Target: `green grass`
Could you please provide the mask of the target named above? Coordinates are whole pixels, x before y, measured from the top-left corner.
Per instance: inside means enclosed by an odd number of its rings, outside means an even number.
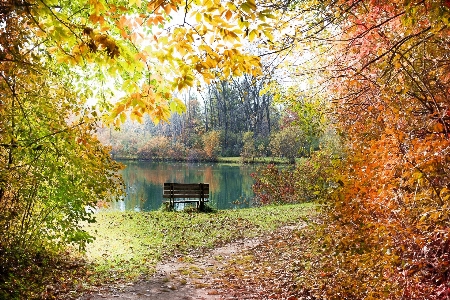
[[[288,160],[286,159],[275,157],[255,157],[253,161],[251,162],[255,163],[266,164],[272,163],[277,164],[288,164]],[[242,158],[240,157],[218,157],[218,162],[221,163],[232,163],[241,164],[242,162]]]
[[[250,163],[267,164],[271,163],[278,164],[289,164],[288,160],[284,158],[274,157],[255,157]],[[217,162],[220,163],[238,164],[242,164],[242,158],[238,156],[239,157],[217,157]],[[132,155],[128,156],[125,156],[115,157],[116,160],[123,161],[133,161],[138,159],[136,155]],[[297,158],[296,161],[297,161],[302,158]],[[170,159],[166,160],[163,161],[170,161]]]
[[[240,164],[241,162],[241,158],[239,157],[218,157],[218,162],[221,163],[233,163]]]
[[[154,272],[155,264],[166,256],[176,254],[186,254],[195,249],[208,249],[241,238],[258,236],[287,224],[296,223],[314,212],[314,205],[310,204],[274,206],[236,210],[227,210],[209,213],[163,212],[102,212],[97,215],[97,223],[87,225],[87,230],[96,237],[95,241],[87,247],[87,257],[94,266],[95,281],[105,282],[120,279],[132,280],[143,275],[150,275]]]

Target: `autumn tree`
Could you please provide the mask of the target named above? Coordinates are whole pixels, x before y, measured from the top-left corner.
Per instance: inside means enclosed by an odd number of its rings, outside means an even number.
[[[218,157],[221,149],[220,138],[220,132],[216,131],[211,131],[206,133],[202,136],[203,146],[207,159],[212,160],[212,161],[217,160]]]
[[[292,8],[289,18],[295,16],[298,25],[285,38],[310,49],[309,59],[294,67],[292,72],[305,81],[316,78],[310,85],[311,95],[319,93],[335,105],[333,110],[346,153],[344,162],[336,174],[339,188],[328,204],[328,220],[322,257],[328,258],[310,291],[320,289],[317,297],[338,298],[441,299],[447,297],[449,282],[448,274],[449,236],[447,203],[449,183],[448,86],[448,31],[449,9],[445,1],[325,1],[320,3],[305,1]],[[362,284],[354,285],[355,277]]]
[[[227,156],[240,155],[243,144],[243,137],[246,132],[252,132],[258,145],[267,144],[271,132],[277,129],[277,123],[279,116],[279,112],[273,105],[273,95],[270,91],[264,92],[265,81],[261,79],[247,75],[239,77],[233,77],[228,80],[215,80],[208,85],[203,97],[205,104],[205,120],[207,128],[212,128],[223,131],[223,155]]]
[[[199,4],[176,1],[156,1],[106,2],[101,0],[87,1],[47,1],[43,0],[15,1],[4,0],[0,8],[0,85],[2,89],[0,107],[0,199],[2,204],[0,223],[2,239],[0,243],[2,273],[0,282],[11,283],[8,291],[17,291],[14,281],[9,277],[17,266],[10,266],[6,254],[14,247],[27,251],[43,251],[53,247],[60,249],[71,243],[82,246],[92,238],[82,230],[80,222],[94,220],[91,208],[99,201],[107,201],[122,191],[121,182],[115,172],[120,168],[110,157],[107,149],[94,138],[100,119],[118,126],[128,118],[141,122],[145,113],[155,122],[168,119],[171,111],[182,112],[185,106],[173,94],[189,86],[195,86],[197,79],[210,81],[219,69],[223,77],[239,76],[246,72],[256,75],[260,69],[258,56],[246,54],[238,44],[247,34],[248,29],[260,30],[270,36],[270,31],[261,25],[269,12],[256,9],[255,1],[237,1],[233,3],[208,2]],[[178,23],[169,14],[178,14],[182,21]],[[97,101],[97,107],[88,104],[88,99]],[[216,39],[222,39],[224,43],[215,43]],[[12,296],[1,294],[2,299]]]
[[[256,154],[254,136],[253,132],[245,132],[243,136],[243,145],[241,153],[241,158],[244,163],[247,162],[253,162]]]
[[[82,247],[93,238],[83,230],[80,221],[94,222],[93,210],[99,202],[108,202],[121,193],[123,187],[117,172],[121,167],[110,158],[109,149],[104,147],[92,134],[97,126],[98,116],[96,111],[86,108],[84,103],[85,99],[80,99],[69,81],[62,81],[60,76],[54,76],[35,64],[32,71],[15,67],[2,72],[3,108],[5,115],[1,147],[3,153],[1,162],[2,178],[2,226],[2,249],[18,248],[28,251],[39,249],[59,249],[68,244],[74,244]]]
[[[0,134],[0,197],[2,204],[1,232],[3,237],[0,248],[18,247],[24,250],[52,247],[73,243],[83,246],[91,237],[80,228],[80,221],[93,221],[92,213],[85,210],[85,206],[94,207],[97,201],[108,200],[111,196],[121,192],[120,181],[115,173],[120,167],[109,158],[108,149],[101,146],[92,133],[95,129],[95,122],[99,121],[97,112],[85,106],[86,97],[90,94],[80,95],[74,81],[78,79],[69,73],[63,77],[63,70],[51,62],[39,59],[42,49],[38,39],[33,38],[33,20],[30,14],[31,4],[26,2],[5,2],[0,11],[3,24],[1,39],[2,56],[0,60],[0,85],[2,89]]]
[[[273,155],[274,156],[287,159],[291,164],[295,163],[295,159],[304,155],[308,146],[305,135],[299,127],[291,125],[283,128],[280,131],[273,133],[270,139],[270,149]]]

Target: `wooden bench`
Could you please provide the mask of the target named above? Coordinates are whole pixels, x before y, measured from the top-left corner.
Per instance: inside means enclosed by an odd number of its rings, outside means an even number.
[[[172,209],[175,203],[187,203],[196,202],[197,208],[202,209],[204,208],[204,203],[208,202],[209,194],[209,183],[164,183],[163,198],[169,198],[169,204]],[[174,200],[179,199],[181,200]]]

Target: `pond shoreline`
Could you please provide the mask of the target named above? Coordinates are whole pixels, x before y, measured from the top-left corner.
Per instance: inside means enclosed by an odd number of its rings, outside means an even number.
[[[284,164],[290,164],[288,160],[286,159],[270,157],[261,157],[243,161],[242,157],[218,157],[217,159],[209,160],[199,160],[185,159],[179,160],[181,159],[160,158],[148,159],[143,159],[135,157],[121,157],[113,156],[113,159],[119,162],[133,161],[152,162],[165,162],[169,163],[173,162],[188,163],[232,163],[244,165],[251,164],[277,164],[275,165]]]
[[[254,183],[251,174],[257,171],[257,165],[247,165],[232,163],[222,163],[200,162],[195,163],[183,162],[162,162],[146,161],[129,160],[121,162],[127,167],[120,171],[126,185],[126,195],[123,200],[118,201],[111,203],[111,210],[128,211],[150,211],[159,210],[165,200],[162,196],[164,183],[168,182],[189,183],[210,183],[209,205],[214,209],[244,208],[250,207],[252,203],[254,195],[252,187]]]

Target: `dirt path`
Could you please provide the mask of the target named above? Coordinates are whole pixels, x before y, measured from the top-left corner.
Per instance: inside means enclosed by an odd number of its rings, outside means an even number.
[[[301,222],[293,226],[285,226],[261,237],[237,241],[218,248],[195,254],[175,257],[157,265],[155,275],[150,279],[127,285],[106,286],[82,295],[81,300],[118,299],[187,300],[201,299],[205,300],[258,299],[287,299],[291,300],[310,299],[300,296],[303,292],[296,286],[296,282],[304,251],[310,242],[304,234],[307,230],[306,222]]]
[[[260,244],[263,238],[254,238],[231,243],[219,248],[214,249],[201,255],[192,255],[176,257],[157,265],[155,275],[148,280],[142,281],[132,284],[101,287],[97,290],[84,294],[79,300],[123,299],[181,300],[202,299],[204,300],[225,299],[239,299],[229,295],[220,295],[220,292],[214,288],[214,282],[215,276],[232,257],[237,254],[252,248]]]

